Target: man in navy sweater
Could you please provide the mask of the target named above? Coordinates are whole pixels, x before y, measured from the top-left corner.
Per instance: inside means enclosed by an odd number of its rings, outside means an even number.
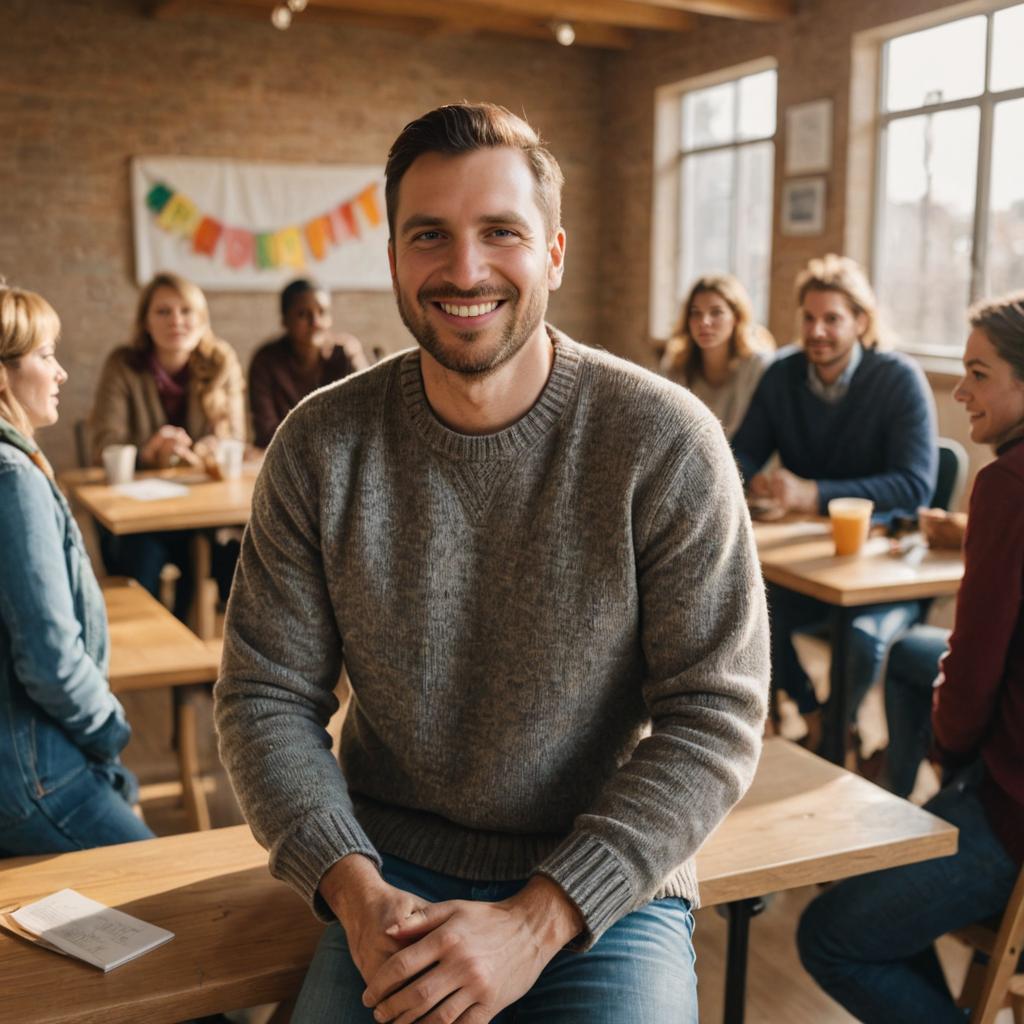
[[[937,462],[936,427],[933,398],[920,367],[898,353],[881,351],[875,296],[861,268],[851,259],[831,254],[811,261],[796,281],[801,314],[802,345],[783,350],[763,376],[742,426],[732,444],[751,497],[771,500],[787,511],[825,514],[831,498],[857,496],[874,500],[876,518],[884,519],[929,503],[936,482]],[[768,595],[772,614],[773,683],[795,700],[809,727],[808,745],[816,748],[821,728],[821,711],[809,679],[797,659],[791,639],[794,630],[818,632],[828,622],[829,606],[771,584]],[[917,619],[918,602],[866,606],[854,620],[845,669],[852,715],[876,676],[889,643]],[[765,470],[766,461],[777,452],[779,465]]]

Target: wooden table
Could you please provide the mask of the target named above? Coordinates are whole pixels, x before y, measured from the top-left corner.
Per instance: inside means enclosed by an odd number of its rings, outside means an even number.
[[[244,825],[60,855],[0,860],[0,906],[25,903],[67,887],[172,931],[176,938],[141,958],[105,974],[92,967],[39,949],[0,931],[0,975],[4,992],[0,1020],[38,1024],[156,1024],[179,1021],[236,1008],[276,1001],[298,991],[323,927],[294,892],[268,875],[266,854]]]
[[[104,582],[103,589],[110,629],[111,649],[109,678],[112,690],[117,693],[166,687],[178,687],[179,698],[175,703],[177,749],[183,801],[192,829],[210,829],[210,819],[198,761],[195,685],[215,682],[219,672],[220,645],[203,642],[135,581],[111,579]]]
[[[702,905],[727,904],[729,922],[724,1015],[725,1024],[741,1024],[744,1015],[746,966],[750,919],[764,907],[758,898],[772,892],[834,880],[956,853],[958,829],[856,775],[781,738],[767,739],[753,785],[697,854],[697,867]]]
[[[178,936],[167,945],[107,975],[0,934],[0,973],[5,989],[4,1009],[11,1019],[41,1023],[116,1024],[143,1020],[156,1024],[289,997],[297,991],[321,929],[306,907],[266,871],[267,856],[243,826],[76,853],[0,861],[0,905],[29,902],[66,886],[172,930]],[[728,903],[730,924],[726,1011],[728,1024],[742,1021],[750,900],[766,893],[952,854],[956,851],[957,829],[920,809],[779,738],[768,741],[752,788],[698,853],[697,862],[703,904]]]
[[[851,716],[844,670],[847,644],[852,622],[861,607],[878,603],[908,601],[956,594],[964,572],[963,556],[960,551],[934,550],[913,541],[907,551],[897,556],[890,555],[890,540],[880,536],[870,537],[859,555],[835,556],[827,518],[800,518],[753,525],[762,574],[768,582],[817,599],[833,607],[830,694],[826,705],[822,754],[839,764],[845,756],[847,724]]]
[[[72,501],[91,515],[114,535],[122,535],[174,530],[192,530],[192,556],[196,597],[194,604],[194,629],[201,639],[210,639],[213,634],[213,615],[208,603],[199,599],[205,581],[210,578],[211,549],[207,529],[228,526],[244,526],[249,520],[254,485],[259,468],[258,463],[246,462],[241,478],[217,482],[195,469],[187,468],[137,474],[137,479],[157,477],[188,486],[187,495],[145,502],[128,496],[106,483],[102,469],[72,470],[61,475],[60,482]]]

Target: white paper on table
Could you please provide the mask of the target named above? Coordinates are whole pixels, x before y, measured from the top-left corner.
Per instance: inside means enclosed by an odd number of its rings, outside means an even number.
[[[180,497],[188,494],[189,490],[186,486],[170,481],[153,478],[130,481],[129,483],[115,485],[111,488],[120,495],[142,501],[152,501]]]
[[[174,937],[173,933],[90,899],[71,889],[64,889],[32,904],[24,906],[9,915],[24,929],[60,951],[107,971],[117,967],[161,945]]]

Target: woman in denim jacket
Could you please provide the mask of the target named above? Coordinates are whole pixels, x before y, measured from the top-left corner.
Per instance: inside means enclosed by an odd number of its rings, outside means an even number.
[[[108,636],[104,602],[70,510],[54,481],[52,470],[33,439],[34,430],[57,422],[58,389],[68,377],[54,356],[60,326],[56,313],[41,296],[0,284],[0,589],[0,856],[63,851],[149,838],[153,834],[131,810],[138,787],[117,756],[130,738],[130,727],[107,682]]]

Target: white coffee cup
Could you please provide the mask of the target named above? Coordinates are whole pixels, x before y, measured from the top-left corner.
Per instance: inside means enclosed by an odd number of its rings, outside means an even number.
[[[218,442],[216,457],[224,479],[237,479],[242,475],[243,463],[245,451],[245,443],[239,440],[231,439],[223,439]]]
[[[112,485],[128,483],[133,480],[137,451],[136,445],[128,444],[113,444],[105,447],[102,452],[102,458],[108,483]]]

